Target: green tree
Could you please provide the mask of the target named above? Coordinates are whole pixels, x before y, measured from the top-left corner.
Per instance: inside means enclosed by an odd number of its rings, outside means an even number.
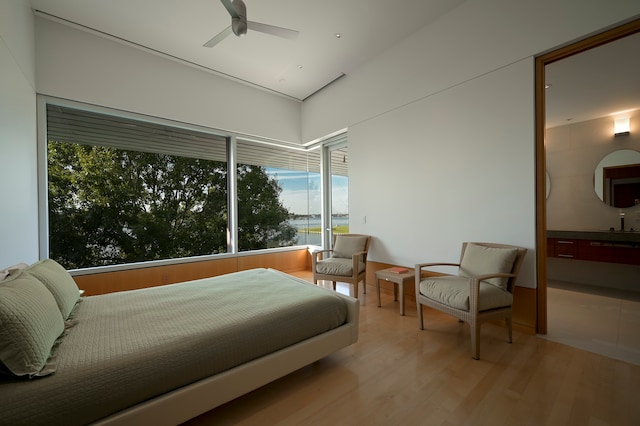
[[[238,237],[240,250],[250,250],[281,246],[288,246],[296,244],[297,230],[287,222],[290,213],[278,199],[282,189],[277,180],[269,176],[264,167],[259,166],[239,165],[238,170]]]
[[[48,145],[50,256],[68,268],[75,268],[220,253],[227,251],[227,163],[207,160],[50,141]],[[253,172],[238,177],[239,199],[259,203],[258,207],[251,209],[262,213],[241,218],[241,228],[257,230],[249,238],[240,238],[241,247],[248,250],[267,247],[269,238],[275,236],[288,238],[288,245],[295,243],[295,230],[286,221],[288,213],[277,198],[281,190],[276,180],[269,178],[264,169],[245,166]],[[245,185],[244,176],[253,182]],[[268,228],[269,232],[259,232],[260,228]],[[245,194],[254,190],[259,194]]]

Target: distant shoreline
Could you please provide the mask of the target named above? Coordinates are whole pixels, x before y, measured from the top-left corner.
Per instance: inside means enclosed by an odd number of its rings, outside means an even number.
[[[332,233],[337,234],[344,234],[349,232],[349,228],[348,225],[340,225],[338,226],[334,226],[332,229]],[[299,228],[298,231],[300,233],[316,234],[320,234],[321,232],[321,228],[319,227],[313,227],[311,228]]]

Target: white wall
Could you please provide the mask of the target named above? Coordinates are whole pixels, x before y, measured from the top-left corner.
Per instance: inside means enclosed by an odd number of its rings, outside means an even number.
[[[160,56],[42,18],[36,18],[37,93],[108,107],[234,132],[288,142],[300,143],[300,102],[237,82]]]
[[[594,171],[604,157],[614,151],[631,149],[640,152],[640,111],[636,111],[631,117],[632,130],[630,136],[614,137],[612,133],[613,127],[613,117],[608,117],[547,129],[545,146],[546,150],[547,170],[550,177],[551,188],[547,202],[547,228],[553,230],[581,230],[602,231],[612,227],[620,229],[620,209],[605,205],[597,196],[594,187]],[[640,206],[622,209],[625,213],[625,227],[640,230]]]
[[[411,265],[419,261],[457,260],[461,241],[478,240],[518,244],[530,248],[519,284],[535,288],[535,177],[534,56],[616,24],[640,13],[640,2],[625,0],[544,0],[533,2],[506,0],[469,0],[431,25],[427,26],[306,101],[302,113],[303,142],[348,126],[350,158],[350,210],[352,231],[374,235],[370,260]]]
[[[529,58],[508,67],[465,83],[349,128],[350,171],[350,217],[354,231],[370,233],[376,237],[370,259],[409,266],[419,262],[434,261],[455,261],[459,256],[462,241],[488,241],[521,245],[533,249],[535,238],[535,218],[533,142],[520,134],[521,129],[533,126],[534,105],[530,103],[533,77],[533,64]],[[534,261],[532,254],[523,272],[525,278],[519,284],[532,286]],[[495,103],[490,109],[485,105],[488,97]],[[366,225],[361,225],[361,217],[367,215]]]
[[[640,3],[636,0],[544,0],[531,1],[514,0],[467,0],[451,12],[402,41],[305,101],[302,112],[303,141],[310,141],[402,106],[526,58],[545,52],[595,33],[640,14]]]
[[[36,150],[36,112],[33,19],[28,0],[8,0],[0,2],[0,194],[0,268],[21,262],[35,262],[38,258],[37,177]]]

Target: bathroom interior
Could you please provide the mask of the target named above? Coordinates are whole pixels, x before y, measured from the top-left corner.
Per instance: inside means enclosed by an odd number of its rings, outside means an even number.
[[[545,70],[545,151],[547,175],[547,310],[548,332],[546,338],[624,361],[640,365],[640,238],[640,54],[640,33],[636,33],[546,65]]]

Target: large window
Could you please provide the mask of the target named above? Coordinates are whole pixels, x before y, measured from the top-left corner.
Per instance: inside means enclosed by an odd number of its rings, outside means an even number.
[[[348,150],[345,141],[332,146],[330,145],[326,147],[330,158],[328,172],[331,178],[330,183],[327,211],[332,212],[328,217],[330,220],[330,227],[329,241],[333,242],[333,235],[338,234],[344,234],[349,232],[348,186]]]
[[[238,235],[240,251],[251,250],[254,243],[250,236],[262,236],[261,243],[264,248],[280,247],[294,245],[319,245],[320,235],[315,223],[319,224],[321,199],[319,165],[319,150],[311,151],[239,140],[237,144],[238,180]],[[255,215],[265,219],[255,223]]]
[[[227,252],[227,229],[228,225],[226,140],[221,137],[191,130],[50,105],[47,109],[47,134],[49,256],[69,268],[79,268],[221,253]]]
[[[68,268],[82,268],[209,255],[300,245],[321,245],[322,186],[320,176],[320,149],[310,150],[299,147],[246,139],[197,127],[100,109],[89,111],[67,103],[46,105],[47,208],[44,214],[48,237],[46,254]]]

